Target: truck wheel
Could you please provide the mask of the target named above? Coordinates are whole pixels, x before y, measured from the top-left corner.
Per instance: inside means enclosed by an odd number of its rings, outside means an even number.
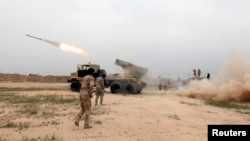
[[[121,93],[122,91],[122,86],[120,82],[113,82],[112,84],[111,82],[110,89],[111,93]]]
[[[141,87],[136,93],[139,93],[137,94],[141,93],[142,89]]]
[[[137,93],[137,89],[135,88],[137,88],[136,85],[137,84],[131,83],[126,83],[124,86],[125,93],[136,94]]]
[[[71,91],[76,92],[80,92],[81,85],[79,81],[73,81],[70,86],[71,90]]]

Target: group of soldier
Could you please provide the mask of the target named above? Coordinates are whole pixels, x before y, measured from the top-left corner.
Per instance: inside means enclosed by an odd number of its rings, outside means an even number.
[[[198,70],[194,69],[193,68],[194,78],[200,78],[201,72],[201,70],[199,68]]]
[[[170,84],[169,79],[161,78],[159,75],[160,82],[159,80],[159,85],[158,86],[159,90],[167,90],[169,85]]]
[[[170,86],[169,87],[170,83],[168,79],[161,78],[161,76],[159,76],[159,82],[158,89],[161,90],[167,90]],[[199,69],[193,69],[193,73],[194,77],[191,79],[199,79],[199,80],[204,78],[206,77],[201,77],[201,70]],[[206,78],[209,79],[210,79],[210,73],[207,73],[207,74]],[[178,76],[178,81],[180,81],[180,79]],[[185,84],[185,83],[186,82],[182,83]]]
[[[194,78],[201,78],[200,74],[201,76],[201,70],[199,69],[198,68],[196,72],[196,69],[193,69]],[[207,73],[207,74],[206,78],[209,79],[210,79],[210,73]]]
[[[97,105],[99,97],[100,97],[100,102],[101,106],[103,104],[104,90],[104,82],[103,77],[104,76],[100,75],[95,79],[93,76],[94,70],[93,68],[89,68],[87,71],[87,75],[82,79],[81,88],[79,96],[80,103],[81,109],[80,111],[75,118],[75,125],[78,126],[79,126],[79,122],[83,115],[84,115],[84,128],[92,128],[92,126],[90,124],[90,119],[91,103],[91,99],[93,96],[94,89],[93,91],[94,86],[96,87],[95,94],[96,94],[95,105]]]

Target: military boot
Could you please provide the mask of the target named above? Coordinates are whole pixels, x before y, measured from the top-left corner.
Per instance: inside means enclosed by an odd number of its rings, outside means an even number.
[[[79,127],[79,120],[75,120],[74,124],[75,122],[75,126]]]
[[[74,123],[76,127],[77,126],[78,127],[79,126],[79,122],[80,118],[81,117],[77,116],[76,115]]]
[[[84,129],[91,128],[93,127],[90,125],[86,125],[85,124]]]

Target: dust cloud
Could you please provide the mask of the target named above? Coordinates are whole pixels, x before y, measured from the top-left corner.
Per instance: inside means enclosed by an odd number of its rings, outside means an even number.
[[[250,62],[246,59],[240,54],[236,53],[232,53],[227,56],[227,57],[224,63],[224,65],[223,69],[219,75],[213,76],[209,79],[195,80],[190,81],[188,85],[185,87],[181,87],[176,91],[175,92],[180,96],[185,96],[193,98],[198,98],[206,100],[228,101],[241,102],[245,102],[250,101]]]

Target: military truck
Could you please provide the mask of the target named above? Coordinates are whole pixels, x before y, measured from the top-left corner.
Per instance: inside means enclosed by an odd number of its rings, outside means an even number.
[[[90,64],[78,64],[77,66],[77,70],[76,72],[72,72],[69,77],[68,82],[71,83],[70,86],[71,91],[79,92],[80,91],[82,78],[86,75],[87,75],[87,71],[89,68],[93,68],[94,69],[94,73],[93,75],[95,79],[96,79],[101,73],[104,78],[105,78],[107,74],[105,70],[99,68],[101,67],[97,64],[93,64],[89,63]]]
[[[141,93],[142,89],[147,85],[147,83],[142,81],[142,77],[147,73],[148,69],[136,65],[116,58],[115,63],[116,65],[121,66],[124,70],[124,74],[122,77],[120,74],[116,73],[107,75],[107,73],[103,68],[102,70],[98,64],[90,64],[92,63],[86,64],[78,64],[77,67],[77,71],[72,73],[71,73],[70,77],[68,81],[70,83],[70,89],[73,91],[78,92],[80,91],[81,83],[82,78],[86,75],[86,72],[88,68],[92,68],[95,70],[93,75],[95,79],[97,77],[100,75],[103,76],[104,80],[104,84],[106,88],[110,88],[110,92],[115,94],[116,93],[120,93],[137,94]]]

